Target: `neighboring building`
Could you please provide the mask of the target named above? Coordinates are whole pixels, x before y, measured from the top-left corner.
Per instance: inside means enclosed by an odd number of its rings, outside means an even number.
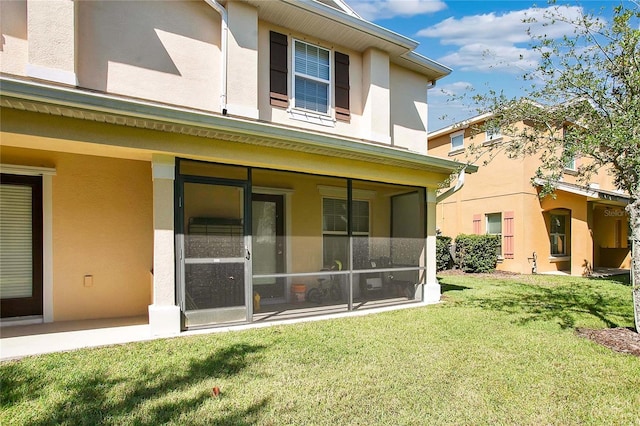
[[[502,237],[497,269],[521,273],[562,271],[574,275],[588,275],[595,267],[630,268],[629,223],[625,208],[630,198],[614,188],[611,177],[603,170],[593,177],[588,189],[578,184],[575,171],[583,159],[577,158],[566,167],[562,181],[556,185],[555,197],[539,197],[540,185],[531,184],[540,160],[536,157],[511,159],[501,152],[484,166],[458,191],[446,199],[437,201],[437,226],[442,234],[454,238],[459,234],[496,234]],[[478,133],[490,116],[485,114],[431,133],[428,138],[428,151],[430,155],[467,162],[465,151],[472,143],[476,146],[503,143],[508,139],[497,129]],[[485,161],[486,156],[477,162]]]
[[[323,300],[334,312],[375,306],[374,300],[398,303],[439,301],[440,289],[435,276],[436,188],[457,166],[453,161],[427,156],[424,144],[427,134],[427,89],[451,70],[414,52],[418,43],[359,18],[342,0],[124,1],[17,0],[0,2],[2,26],[1,71],[1,235],[0,279],[2,324],[126,317],[148,315],[152,335],[174,334],[185,328],[266,320],[284,310],[309,307],[308,315],[323,311],[303,300],[309,288],[339,286]]]

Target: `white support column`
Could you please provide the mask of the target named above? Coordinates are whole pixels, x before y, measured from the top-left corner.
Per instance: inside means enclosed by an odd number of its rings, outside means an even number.
[[[390,145],[391,143],[390,120],[390,78],[389,55],[377,49],[368,49],[363,54],[363,90],[365,99],[362,116],[362,138]]]
[[[435,189],[429,188],[427,190],[426,210],[427,220],[427,228],[426,251],[427,255],[426,268],[426,282],[424,290],[424,297],[423,299],[425,303],[434,303],[440,301],[441,291],[441,287],[436,276],[436,191]]]
[[[245,2],[226,2],[228,15],[229,37],[228,36],[227,105],[228,113],[232,115],[238,115],[254,119],[259,117],[258,108],[258,10]]]
[[[154,251],[153,272],[153,304],[149,306],[149,323],[152,336],[166,336],[180,334],[180,308],[176,305],[175,264],[174,199],[175,159],[169,156],[154,155],[152,161],[153,185]]]

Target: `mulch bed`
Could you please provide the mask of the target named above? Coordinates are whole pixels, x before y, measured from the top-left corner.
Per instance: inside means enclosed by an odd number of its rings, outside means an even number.
[[[592,340],[617,352],[630,354],[640,357],[640,334],[628,328],[593,329],[577,328],[576,333],[580,336]]]

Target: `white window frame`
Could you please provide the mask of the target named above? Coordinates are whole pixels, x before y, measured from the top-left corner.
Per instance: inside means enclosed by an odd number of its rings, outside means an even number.
[[[576,161],[576,157],[574,157],[566,163],[564,164],[564,168],[566,171],[575,172],[577,171]]]
[[[488,128],[485,132],[485,143],[494,143],[502,139],[502,136],[501,131],[499,127],[494,127],[492,128]]]
[[[450,134],[450,153],[455,153],[462,152],[464,149],[464,130],[463,130]],[[458,137],[462,137],[462,143],[458,146],[454,146],[454,139]]]
[[[49,323],[54,321],[53,308],[53,184],[53,178],[57,173],[55,168],[38,167],[6,164],[0,164],[0,172],[8,174],[13,174],[31,176],[42,176],[43,242],[43,312],[42,319],[37,318],[30,320],[21,321],[20,324],[41,323],[39,322]],[[14,321],[13,324],[19,324]]]
[[[550,244],[550,253],[552,257],[558,257],[567,256],[567,221],[568,215],[551,213],[550,216],[550,226],[549,230]],[[564,228],[562,233],[556,232],[551,232],[553,227],[553,223],[554,217],[564,217]],[[563,237],[563,253],[553,253],[553,243],[554,237],[557,238],[561,236]]]
[[[499,258],[502,258],[503,254],[503,217],[502,213],[499,212],[495,213],[489,213],[485,214],[485,227],[487,235],[496,235],[499,237],[500,243],[497,253]],[[498,222],[500,226],[500,233],[495,233],[489,232],[489,216],[498,216],[499,218]]]
[[[577,170],[577,156],[574,156],[571,160],[567,161],[568,162],[564,164],[564,169],[567,171],[572,172],[576,172]],[[563,125],[563,140],[565,139],[567,131],[567,127]]]
[[[334,83],[333,78],[334,71],[333,56],[333,51],[331,50],[315,44],[300,40],[294,38],[292,43],[291,60],[291,85],[292,89],[291,98],[292,111],[299,111],[311,116],[328,118],[332,116],[333,107],[332,109],[333,101],[332,96]],[[329,66],[329,76],[328,80],[308,75],[309,74],[300,73],[296,71],[296,44],[299,43],[317,48],[328,52]],[[296,92],[296,77],[301,77],[305,79],[327,85],[327,112],[321,112],[296,106],[296,100],[295,96]]]
[[[348,202],[346,198],[331,196],[322,196],[322,237],[323,245],[322,252],[324,258],[324,239],[325,235],[344,236],[348,236],[348,222],[347,225],[347,229],[344,231],[331,231],[325,230],[324,217],[324,206],[325,200],[338,200]],[[367,204],[368,215],[367,232],[352,232],[352,236],[360,236],[369,237],[371,230],[371,201],[364,199],[353,199],[353,201],[366,202]]]

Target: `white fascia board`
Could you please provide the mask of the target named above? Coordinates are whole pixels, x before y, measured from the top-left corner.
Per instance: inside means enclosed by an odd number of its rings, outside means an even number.
[[[313,0],[281,0],[287,3],[310,11],[329,19],[340,22],[348,26],[402,47],[408,50],[415,50],[419,44],[418,42],[380,26],[365,20],[356,15],[352,15],[323,4]]]
[[[460,121],[448,126],[438,130],[428,133],[428,139],[435,138],[444,135],[453,131],[457,131],[461,129],[465,129],[470,126],[486,120],[492,117],[494,113],[485,113]]]
[[[74,88],[56,86],[11,78],[2,76],[0,80],[0,96],[5,97],[5,103],[10,98],[50,104],[75,109],[163,122],[203,128],[261,139],[266,138],[288,141],[295,141],[310,147],[330,148],[336,152],[364,154],[373,157],[393,159],[404,163],[437,169],[445,173],[450,173],[458,170],[462,164],[449,160],[411,152],[392,147],[381,146],[368,142],[290,128],[268,123],[212,114],[193,110],[99,93],[85,91]],[[477,172],[477,166],[467,165],[467,173]]]
[[[441,75],[434,80],[437,80],[446,76],[450,74],[454,70],[440,63],[413,51],[410,51],[403,55],[404,59],[420,67],[437,73]]]
[[[560,182],[558,182],[553,184],[554,189],[582,196],[595,200],[607,200],[618,199],[616,201],[625,202],[623,201],[629,202],[629,197],[624,194],[620,194],[609,191],[597,189],[586,188],[576,185]],[[546,183],[543,179],[537,178],[533,181],[537,185],[542,186]]]

